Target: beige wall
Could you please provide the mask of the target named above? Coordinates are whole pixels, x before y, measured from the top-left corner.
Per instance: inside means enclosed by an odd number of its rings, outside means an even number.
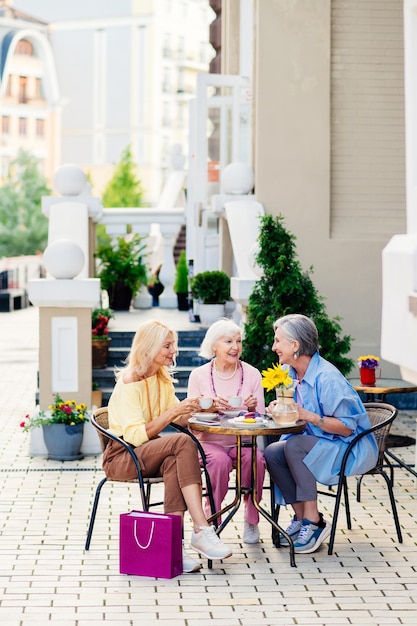
[[[53,400],[54,394],[58,391],[64,399],[71,399],[79,403],[84,401],[90,409],[92,394],[92,361],[91,338],[91,308],[53,308],[39,307],[39,336],[41,340],[39,350],[39,404],[41,410],[46,410]],[[76,317],[78,325],[78,390],[68,391],[52,390],[52,373],[51,369],[52,351],[52,318],[59,317]]]
[[[370,352],[379,355],[381,308],[381,251],[393,234],[405,231],[405,196],[402,4],[394,0],[381,3],[377,0],[269,0],[257,0],[255,4],[256,50],[254,97],[255,187],[257,199],[263,203],[267,213],[284,216],[286,228],[295,234],[298,254],[304,268],[314,267],[313,281],[321,295],[325,297],[328,313],[342,317],[342,329],[353,337],[352,356]],[[395,366],[382,363],[384,375],[397,375]]]

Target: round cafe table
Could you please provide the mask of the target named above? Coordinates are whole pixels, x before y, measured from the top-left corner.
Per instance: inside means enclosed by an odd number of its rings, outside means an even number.
[[[290,562],[292,567],[296,566],[295,561],[293,541],[272,517],[269,512],[259,504],[257,492],[257,436],[277,436],[285,434],[302,432],[305,428],[305,422],[300,420],[292,425],[278,425],[271,418],[266,425],[241,425],[233,424],[230,419],[217,422],[204,422],[192,417],[188,423],[191,430],[201,432],[236,436],[236,471],[235,496],[233,501],[210,517],[208,521],[213,521],[218,517],[228,513],[216,531],[219,535],[239,508],[243,495],[249,493],[255,507],[259,512],[278,532],[282,533],[289,542],[290,552]],[[242,457],[241,452],[242,446],[247,444],[242,441],[244,437],[249,437],[249,444],[251,448],[251,487],[243,486],[241,478],[242,474]]]

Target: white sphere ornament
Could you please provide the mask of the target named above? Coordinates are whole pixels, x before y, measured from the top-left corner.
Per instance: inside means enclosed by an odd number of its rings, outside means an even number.
[[[259,244],[256,242],[249,248],[248,257],[248,262],[254,273],[258,278],[263,278],[264,274],[263,268],[256,262],[256,258],[260,250]]]
[[[67,196],[78,196],[84,189],[87,179],[86,175],[80,167],[72,164],[66,164],[57,169],[53,178],[53,183],[54,189],[62,195]]]
[[[57,279],[72,279],[80,273],[84,266],[85,258],[82,248],[76,243],[68,239],[59,239],[46,248],[43,255],[43,263],[50,275]]]
[[[244,163],[238,162],[234,162],[225,167],[221,175],[222,191],[227,194],[248,194],[252,191],[254,184],[254,175],[251,167]]]

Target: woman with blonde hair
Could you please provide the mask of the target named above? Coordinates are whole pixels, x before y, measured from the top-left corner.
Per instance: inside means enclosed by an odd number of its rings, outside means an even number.
[[[232,552],[218,537],[213,526],[208,525],[202,506],[202,482],[197,447],[190,437],[183,433],[160,436],[161,432],[174,421],[186,427],[190,414],[199,409],[198,399],[188,398],[180,402],[174,392],[173,380],[168,368],[175,364],[178,338],[176,332],[161,322],[151,321],[138,326],[125,366],[117,374],[117,381],[108,405],[110,432],[123,439],[133,447],[141,467],[144,477],[162,476],[164,481],[164,512],[183,516],[185,509],[189,510],[193,523],[190,547],[210,559],[221,559],[231,556]],[[109,478],[121,480],[129,480],[136,478],[136,470],[128,452],[118,442],[110,441],[103,455],[103,468]],[[183,563],[185,572],[197,571],[202,566],[184,552]]]

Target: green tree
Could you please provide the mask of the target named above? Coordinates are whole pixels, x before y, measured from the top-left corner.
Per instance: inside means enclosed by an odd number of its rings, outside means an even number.
[[[354,361],[344,356],[350,351],[351,337],[342,333],[339,316],[331,319],[327,315],[324,300],[318,293],[310,276],[312,268],[307,272],[303,270],[297,258],[294,235],[285,230],[283,226],[283,217],[263,216],[261,220],[260,233],[258,237],[259,249],[256,261],[263,271],[263,277],[256,283],[253,291],[249,298],[246,323],[244,329],[245,338],[242,358],[261,370],[268,368],[277,361],[277,356],[271,349],[274,337],[273,324],[277,318],[290,313],[301,313],[313,319],[318,329],[321,355],[335,365],[346,376],[354,366]]]
[[[138,207],[142,205],[142,201],[143,191],[141,182],[137,177],[135,172],[136,166],[132,156],[130,145],[122,153],[120,161],[116,166],[112,177],[105,188],[102,199],[103,207]]]
[[[48,220],[41,212],[41,198],[45,195],[50,195],[51,191],[48,187],[46,178],[40,173],[38,160],[30,152],[20,149],[15,160],[11,162],[10,170],[6,182],[0,189],[0,256],[14,256],[35,254],[46,247],[48,236]]]

